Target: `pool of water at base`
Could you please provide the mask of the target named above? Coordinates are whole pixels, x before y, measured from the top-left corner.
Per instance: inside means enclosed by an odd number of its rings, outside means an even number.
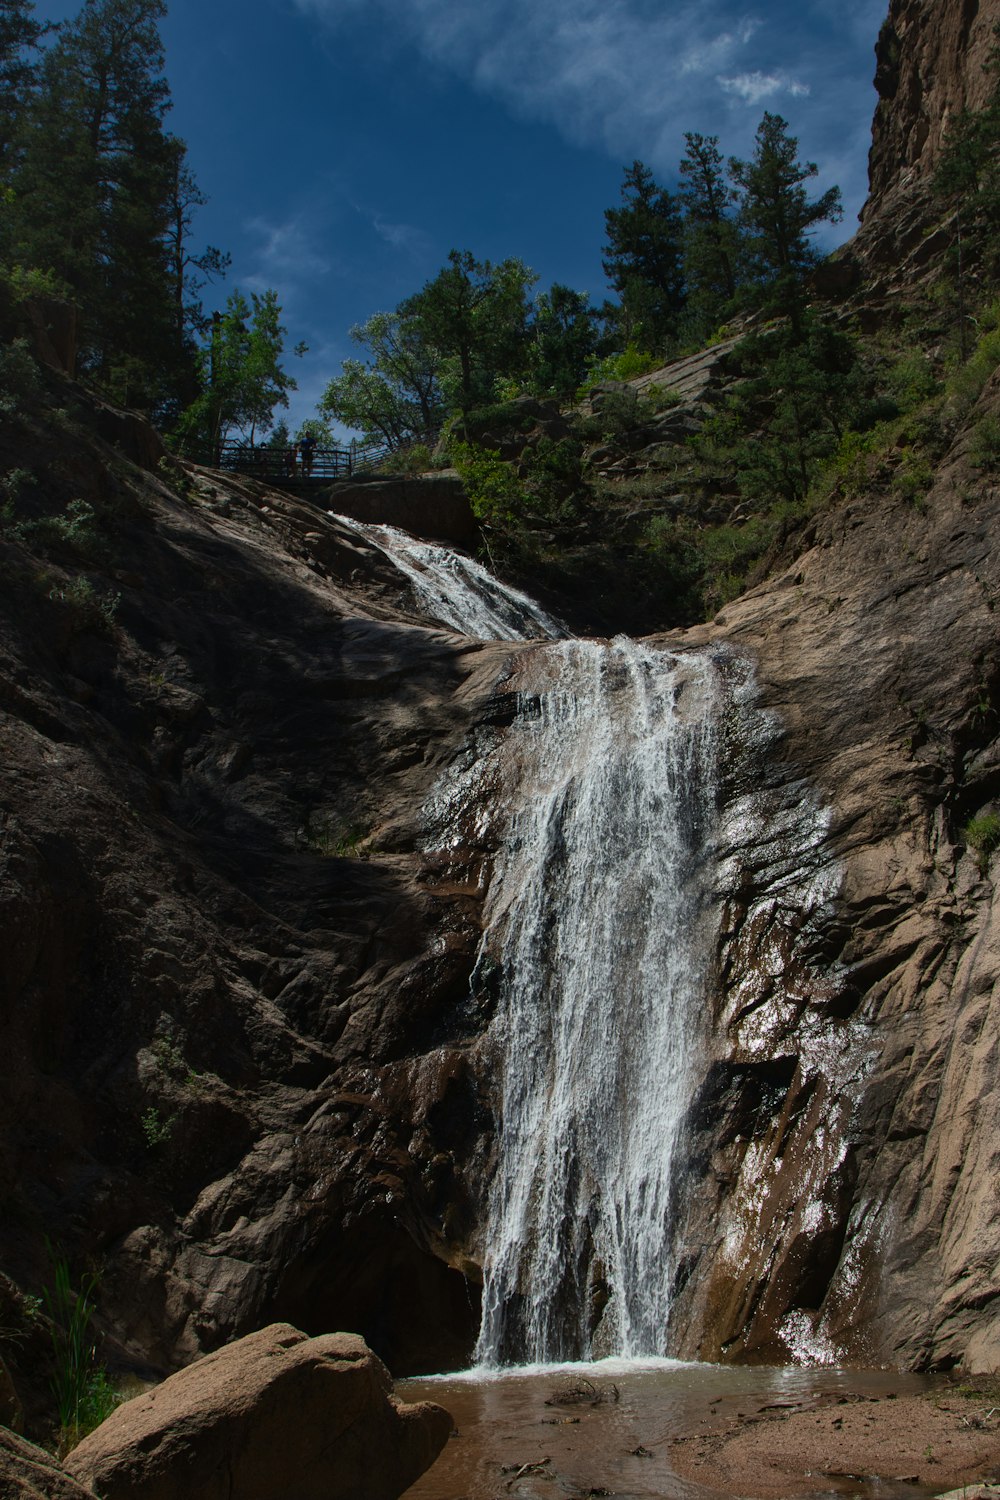
[[[457,1430],[434,1466],[405,1492],[404,1500],[584,1500],[597,1495],[621,1500],[710,1500],[721,1493],[709,1484],[692,1484],[671,1469],[670,1450],[675,1438],[713,1429],[721,1418],[752,1417],[771,1404],[851,1394],[878,1396],[912,1394],[928,1389],[928,1379],[898,1372],[849,1370],[830,1367],[737,1367],[661,1361],[645,1363],[609,1360],[590,1364],[532,1367],[496,1372],[473,1371],[396,1382],[396,1394],[404,1401],[431,1400],[447,1408]],[[917,1500],[935,1492],[927,1486],[874,1479],[867,1483],[818,1475],[804,1477],[796,1500]]]

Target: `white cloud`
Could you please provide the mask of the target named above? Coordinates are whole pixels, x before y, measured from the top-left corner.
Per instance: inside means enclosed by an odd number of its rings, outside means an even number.
[[[260,240],[253,252],[257,267],[253,273],[256,278],[291,276],[295,278],[324,276],[332,270],[331,262],[316,246],[313,233],[299,215],[284,222],[271,222],[261,217],[257,217],[247,222],[245,229]]]
[[[886,0],[744,0],[428,0],[292,0],[299,10],[335,29],[357,20],[381,22],[385,48],[397,50],[394,65],[413,66],[415,57],[497,101],[519,118],[548,123],[573,143],[599,148],[618,161],[640,157],[669,182],[681,157],[685,130],[720,135],[726,153],[747,154],[756,124],[751,111],[772,100],[800,103],[787,112],[805,155],[822,162],[841,154],[845,139],[866,141],[876,100],[870,83],[872,50]],[[840,178],[851,215],[864,196],[863,165]]]
[[[721,71],[735,71],[763,23],[757,16],[714,0],[600,0],[412,0],[294,0],[298,7],[336,26],[352,13],[381,13],[393,42],[414,47],[430,62],[504,102],[516,115],[553,122],[571,140],[607,148],[613,155],[634,154],[637,139],[657,140],[668,126],[678,144],[681,129],[704,127],[705,84]]]
[[[716,80],[725,93],[734,94],[752,106],[779,93],[786,93],[794,97],[804,97],[810,93],[809,86],[791,78],[782,72],[768,73],[753,71],[729,77],[719,75]]]

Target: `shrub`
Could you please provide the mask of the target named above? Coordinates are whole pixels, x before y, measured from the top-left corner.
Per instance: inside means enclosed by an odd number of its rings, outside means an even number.
[[[975,426],[969,448],[969,459],[975,467],[990,471],[995,470],[1000,464],[1000,418],[993,414],[983,415]]]
[[[414,475],[424,473],[432,467],[432,457],[430,449],[426,444],[415,444],[389,452],[379,466],[383,471],[392,474]]]
[[[91,628],[110,629],[114,622],[122,594],[109,591],[99,594],[89,580],[82,576],[77,576],[64,585],[54,585],[49,591],[49,599],[67,607],[71,612],[79,629]]]
[[[25,405],[25,400],[37,392],[41,383],[38,366],[31,354],[28,342],[24,339],[16,339],[10,343],[0,346],[0,414],[13,415]]]
[[[482,449],[470,444],[452,440],[449,447],[451,459],[463,480],[474,515],[480,520],[493,523],[511,522],[517,519],[523,510],[523,492],[516,473],[512,466],[502,460],[497,450]]]
[[[166,1144],[170,1139],[175,1122],[174,1116],[165,1120],[160,1114],[159,1110],[151,1106],[142,1115],[140,1121],[143,1135],[148,1149],[152,1151]]]
[[[903,448],[900,463],[892,480],[893,488],[918,509],[922,509],[924,499],[933,482],[933,469],[928,459],[920,452],[908,446]]]
[[[992,854],[1000,845],[1000,815],[993,813],[985,813],[968,821],[961,833],[966,844],[977,852],[980,874],[985,874]]]
[[[598,385],[614,381],[628,381],[639,377],[659,367],[663,362],[652,355],[641,351],[631,343],[622,353],[592,360],[589,365],[586,378],[576,393],[576,401],[585,400],[591,390]]]

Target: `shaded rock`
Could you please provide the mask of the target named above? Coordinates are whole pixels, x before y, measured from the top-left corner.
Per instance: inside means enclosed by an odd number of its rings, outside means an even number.
[[[93,1491],[83,1485],[66,1471],[49,1453],[0,1426],[0,1497],[4,1500],[93,1500]]]
[[[397,526],[419,537],[463,544],[474,543],[478,538],[478,528],[461,480],[456,475],[436,474],[431,476],[379,478],[338,483],[323,493],[323,502],[330,510],[362,522]]]
[[[19,1430],[23,1422],[23,1410],[13,1381],[4,1360],[0,1356],[0,1425]]]
[[[106,1500],[225,1500],[278,1500],[285,1495],[307,1500],[393,1500],[431,1465],[448,1439],[453,1422],[446,1411],[430,1403],[405,1405],[392,1399],[390,1374],[359,1338],[339,1333],[311,1339],[287,1325],[275,1324],[205,1357],[153,1390],[123,1405],[68,1456],[67,1467],[80,1482],[93,1487]]]

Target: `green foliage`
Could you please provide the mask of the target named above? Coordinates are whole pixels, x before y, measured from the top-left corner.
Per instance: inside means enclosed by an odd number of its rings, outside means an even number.
[[[964,363],[960,362],[950,371],[946,384],[946,403],[949,413],[959,421],[966,416],[978,400],[987,382],[1000,365],[1000,303],[994,303],[981,315],[980,324],[983,331],[971,355]]]
[[[959,292],[958,317],[963,318],[965,268],[970,261],[978,265],[988,281],[995,282],[1000,271],[1000,256],[997,249],[997,230],[1000,225],[1000,25],[994,25],[994,44],[988,53],[985,70],[991,84],[984,107],[978,111],[964,110],[951,122],[933,182],[935,192],[954,213],[954,236],[952,268]]]
[[[109,590],[99,594],[88,578],[77,576],[65,584],[53,586],[49,591],[49,599],[60,604],[70,611],[75,623],[79,629],[95,628],[103,631],[110,630],[114,623],[121,599],[120,593]]]
[[[144,1139],[147,1147],[150,1151],[154,1151],[168,1143],[171,1137],[175,1123],[175,1118],[171,1117],[164,1119],[157,1108],[151,1106],[143,1112],[140,1118],[140,1123]]]
[[[677,330],[678,318],[684,299],[681,214],[678,199],[656,183],[649,168],[637,159],[625,171],[621,192],[622,206],[605,211],[607,243],[602,264],[610,285],[619,295],[622,309],[621,328],[627,340],[639,342],[644,349],[662,352]]]
[[[923,502],[933,482],[934,472],[928,457],[920,450],[907,445],[902,448],[898,466],[892,480],[894,490],[918,509],[923,509]]]
[[[96,1345],[92,1326],[95,1307],[93,1299],[97,1284],[95,1275],[87,1274],[80,1280],[78,1292],[73,1290],[68,1263],[64,1257],[56,1255],[49,1246],[53,1275],[52,1284],[43,1288],[42,1299],[51,1324],[51,1335],[55,1366],[52,1384],[60,1427],[60,1448],[65,1451],[103,1421],[118,1402],[105,1370],[96,1361]]]
[[[962,830],[962,836],[966,844],[976,851],[981,874],[986,874],[992,853],[1000,846],[1000,816],[995,813],[984,813],[970,820]]]
[[[703,340],[735,305],[741,271],[742,241],[741,227],[733,212],[738,196],[726,179],[717,137],[686,133],[686,153],[680,164],[681,184],[678,195],[684,214],[683,254],[686,303],[682,328],[686,339]]]
[[[576,400],[583,401],[595,386],[611,382],[626,382],[642,376],[659,367],[660,362],[654,355],[643,352],[630,342],[621,353],[591,359],[588,364],[585,380],[576,392]]]
[[[366,441],[386,442],[394,449],[414,441],[425,441],[440,428],[443,415],[443,400],[439,382],[437,357],[427,341],[418,315],[397,310],[393,313],[376,313],[363,324],[351,329],[351,339],[369,352],[367,362],[349,358],[342,363],[342,374],[329,382],[320,403],[320,410],[361,434]]]
[[[803,285],[806,274],[819,259],[810,242],[810,232],[818,223],[839,221],[843,214],[839,189],[835,187],[810,200],[804,184],[819,175],[817,165],[798,161],[798,140],[788,134],[788,123],[780,116],[766,111],[757,132],[753,157],[747,162],[731,159],[730,175],[741,195],[740,212],[748,291],[753,302],[768,311],[788,313],[797,328],[804,306]]]
[[[969,457],[974,466],[991,472],[1000,468],[1000,419],[995,414],[987,413],[980,417],[974,428],[969,448]]]
[[[449,444],[449,454],[453,464],[461,476],[474,514],[477,519],[492,525],[513,523],[523,514],[524,496],[522,486],[512,465],[504,461],[497,450],[485,449],[453,439]]]
[[[694,444],[704,459],[721,467],[749,500],[767,506],[777,499],[801,505],[824,462],[835,456],[862,396],[866,379],[858,364],[856,348],[848,336],[803,313],[798,326],[790,323],[748,338],[741,348],[742,381]]]
[[[18,339],[8,344],[0,345],[0,415],[13,416],[23,409],[27,401],[40,390],[40,373],[26,340]]]
[[[425,444],[416,443],[390,453],[386,459],[382,461],[380,467],[384,472],[408,475],[415,475],[425,473],[431,469],[433,461],[430,448]]]
[[[597,344],[596,315],[586,295],[555,282],[550,291],[537,296],[528,349],[528,389],[538,395],[569,399],[582,381]]]
[[[890,363],[881,376],[881,384],[899,413],[908,413],[939,392],[941,388],[941,383],[926,355],[918,348],[903,353]]]
[[[214,447],[235,433],[251,444],[256,442],[258,429],[266,433],[273,424],[275,408],[288,406],[288,393],[296,389],[296,382],[281,366],[286,330],[281,323],[281,310],[275,291],[252,292],[249,304],[238,288],[228,297],[225,312],[212,318],[207,342],[199,354],[203,390],[178,423],[175,436],[181,446]],[[304,353],[301,344],[293,352]]]
[[[314,852],[324,857],[360,860],[367,859],[369,851],[361,847],[367,836],[365,829],[350,825],[346,825],[338,818],[325,814],[308,813],[305,819],[303,831],[306,842]]]
[[[469,252],[452,250],[446,267],[418,293],[402,303],[396,313],[433,358],[440,387],[449,408],[466,413],[492,398],[497,378],[521,373],[527,362],[529,310],[528,293],[537,278],[520,260],[509,258],[497,264],[478,260]]]
[[[64,24],[38,66],[2,163],[10,198],[0,231],[0,258],[27,277],[44,277],[69,295],[78,308],[78,366],[116,400],[153,409],[158,418],[174,412],[194,394],[194,349],[191,333],[201,317],[196,295],[200,277],[222,274],[226,258],[211,249],[197,256],[189,248],[192,208],[203,201],[186,166],[186,146],[166,131],[164,121],[170,104],[159,25],[167,11],[163,0],[86,0],[78,14]]]

